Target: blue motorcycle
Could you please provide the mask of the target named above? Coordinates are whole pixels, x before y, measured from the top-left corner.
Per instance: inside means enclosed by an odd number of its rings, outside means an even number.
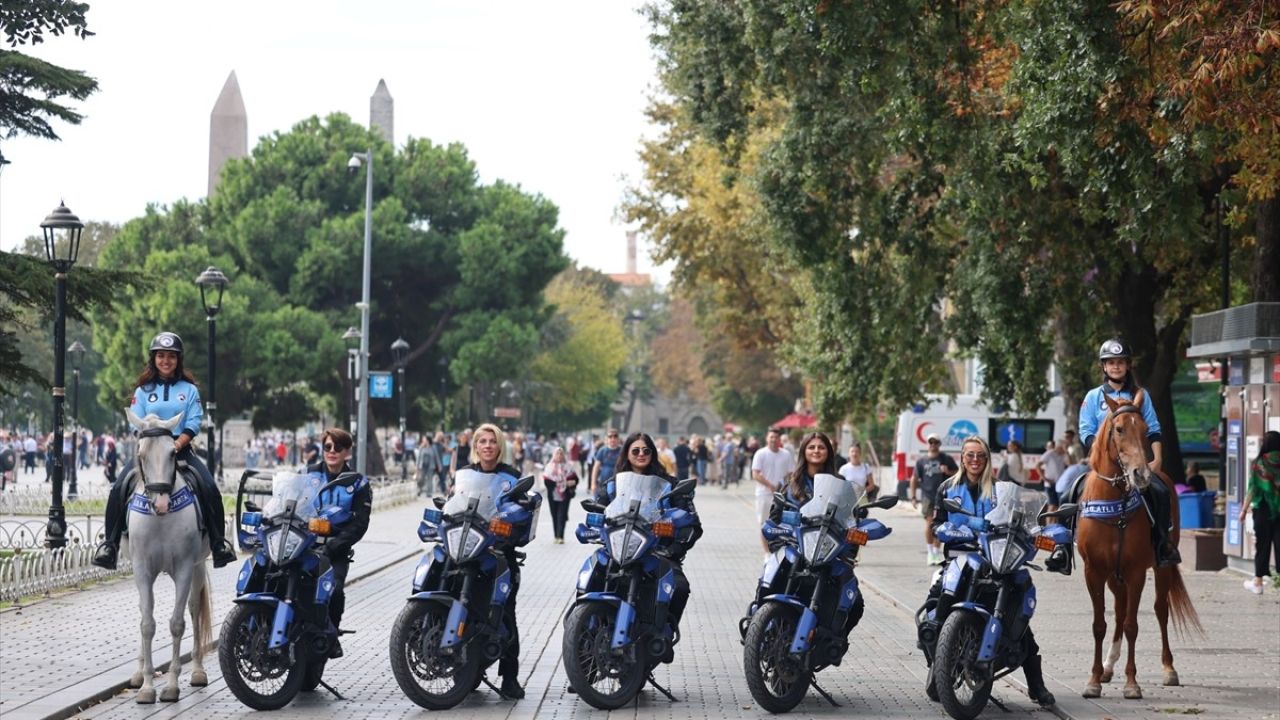
[[[670,699],[675,698],[653,679],[652,671],[660,663],[671,663],[679,634],[668,613],[678,583],[676,565],[658,552],[664,540],[687,544],[695,531],[695,516],[672,503],[695,492],[696,481],[686,480],[673,487],[663,478],[626,472],[615,476],[616,497],[605,507],[586,499],[582,504],[589,514],[575,532],[580,543],[602,545],[586,559],[578,575],[576,600],[564,618],[563,649],[564,667],[572,690],[593,707],[612,711],[634,700],[646,681]]]
[[[522,558],[524,554],[504,552],[534,540],[542,496],[528,492],[535,482],[532,476],[516,480],[505,474],[484,472],[469,468],[457,472],[454,495],[447,500],[435,498],[435,507],[425,509],[418,531],[421,541],[433,544],[419,561],[413,579],[413,593],[395,621],[390,636],[390,661],[396,681],[408,697],[422,707],[436,711],[454,707],[484,682],[497,691],[485,676],[485,670],[500,658],[517,636],[515,627],[508,627],[505,610],[517,569],[509,566],[508,557]]]
[[[859,547],[888,535],[892,530],[877,520],[863,518],[866,508],[892,508],[899,498],[892,494],[860,507],[864,493],[856,486],[835,475],[821,474],[814,478],[813,497],[797,510],[787,510],[781,513],[781,522],[767,521],[761,529],[774,551],[766,560],[759,582],[758,597],[739,626],[744,645],[744,668],[750,693],[760,706],[771,713],[789,712],[802,700],[811,684],[833,706],[838,704],[816,683],[815,674],[829,665],[839,665],[848,649],[847,635],[862,615],[864,602],[853,567]]]
[[[237,502],[238,538],[241,548],[253,552],[238,574],[234,606],[222,625],[218,659],[227,686],[242,703],[257,710],[276,710],[288,704],[302,690],[310,691],[321,685],[340,698],[322,679],[330,648],[339,634],[329,621],[328,605],[334,586],[332,571],[321,550],[326,537],[352,517],[350,511],[338,506],[320,507],[317,500],[327,487],[320,474],[275,473],[272,484],[272,496],[260,511],[251,501],[240,511],[246,479],[259,473],[247,470]],[[340,476],[331,485],[346,480]]]
[[[943,569],[929,600],[917,613],[918,646],[923,650],[929,669],[925,687],[931,699],[939,700],[949,715],[957,720],[971,720],[983,712],[995,681],[1026,664],[1039,677],[1039,655],[1029,628],[1038,601],[1029,569],[1042,569],[1031,562],[1040,549],[1063,557],[1072,541],[1071,531],[1061,524],[1039,525],[1040,518],[1073,516],[1077,506],[1067,503],[1052,513],[1040,513],[1047,501],[1045,493],[1002,481],[995,486],[996,506],[982,519],[968,524],[942,523],[935,534],[954,556]],[[947,498],[942,504],[949,512],[970,515],[956,498]]]

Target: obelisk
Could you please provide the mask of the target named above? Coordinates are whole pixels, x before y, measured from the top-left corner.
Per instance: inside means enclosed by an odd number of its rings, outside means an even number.
[[[370,100],[370,130],[377,130],[390,144],[394,145],[393,121],[394,115],[394,102],[384,80],[380,79],[376,89]]]
[[[221,170],[229,159],[247,157],[247,117],[236,75],[233,70],[226,81],[211,112],[208,188],[208,196],[212,197],[219,182]]]

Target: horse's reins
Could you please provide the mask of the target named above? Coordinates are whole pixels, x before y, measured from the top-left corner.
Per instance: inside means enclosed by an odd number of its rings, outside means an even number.
[[[142,481],[146,493],[170,493],[176,484],[177,474],[177,462],[174,463],[172,474],[168,483],[152,483],[147,480],[144,468],[144,463],[138,462],[136,466],[139,477]],[[146,429],[139,434],[139,438],[170,436],[170,431],[162,427]]]

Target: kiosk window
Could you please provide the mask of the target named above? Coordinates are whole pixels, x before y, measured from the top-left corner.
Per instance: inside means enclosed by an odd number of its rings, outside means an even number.
[[[1024,451],[1035,452],[1042,450],[1048,441],[1054,439],[1054,422],[1050,420],[1028,419],[991,419],[989,423],[988,443],[995,449],[1003,449],[1010,440],[1017,440],[1022,446]]]

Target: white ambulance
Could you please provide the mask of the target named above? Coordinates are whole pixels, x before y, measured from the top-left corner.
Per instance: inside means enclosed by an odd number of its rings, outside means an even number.
[[[966,438],[977,435],[986,440],[994,454],[994,465],[998,468],[1002,462],[1001,454],[1010,439],[1019,441],[1023,448],[1024,466],[1029,470],[1034,469],[1048,440],[1060,440],[1068,426],[1062,396],[1053,396],[1045,409],[1033,415],[1023,415],[990,407],[977,395],[958,395],[953,398],[943,395],[930,395],[926,401],[900,414],[896,427],[894,459],[897,479],[902,482],[910,479],[918,459],[928,453],[927,438],[934,433],[941,439],[943,453],[948,451],[958,463],[961,446]]]

